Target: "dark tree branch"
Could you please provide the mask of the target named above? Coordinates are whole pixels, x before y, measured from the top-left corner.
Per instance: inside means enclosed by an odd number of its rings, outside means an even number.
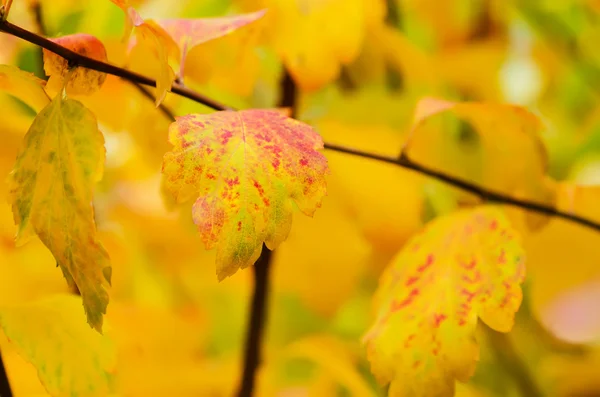
[[[264,330],[267,318],[266,308],[268,301],[270,267],[274,256],[273,252],[263,245],[261,254],[254,266],[254,278],[255,282],[249,321],[246,337],[244,364],[242,379],[238,397],[251,397],[253,394],[256,375],[257,370],[261,363],[261,352]],[[297,87],[292,77],[289,72],[285,69],[281,82],[281,95],[279,106],[290,109],[290,116],[295,117],[298,106],[298,96]]]
[[[254,290],[249,315],[246,336],[242,378],[238,394],[238,397],[251,397],[254,392],[256,373],[260,364],[262,343],[267,316],[266,309],[268,300],[269,284],[269,275],[273,252],[263,245],[261,255],[253,267],[254,277]]]
[[[0,353],[0,397],[12,397],[13,395],[10,386],[6,370],[3,361],[1,351]]]
[[[334,144],[325,143],[325,149],[395,165],[404,168],[409,169],[478,196],[483,200],[516,207],[538,213],[563,219],[600,231],[600,224],[590,219],[563,211],[528,200],[516,198],[484,188],[473,183],[444,173],[413,161],[405,154],[399,158],[390,157],[341,146]],[[0,20],[0,30],[42,47],[61,56],[70,61],[75,65],[110,74],[142,85],[155,86],[157,81],[129,70],[83,56],[38,35],[8,22]],[[175,83],[170,91],[216,110],[234,110],[234,109],[204,96],[180,84]]]

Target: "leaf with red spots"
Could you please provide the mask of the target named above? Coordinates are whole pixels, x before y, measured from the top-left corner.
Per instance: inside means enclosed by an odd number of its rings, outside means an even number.
[[[517,235],[502,212],[494,207],[482,207],[472,210],[463,210],[434,220],[420,233],[411,239],[383,275],[376,295],[377,319],[365,338],[373,371],[381,382],[390,383],[389,396],[429,396],[452,395],[456,380],[465,381],[472,375],[479,354],[474,332],[479,318],[496,331],[509,332],[522,298],[520,284],[524,278],[524,251]]]
[[[288,117],[275,110],[247,110],[238,112],[224,111],[206,115],[193,114],[178,118],[170,127],[169,140],[175,147],[165,155],[163,166],[166,188],[179,203],[195,198],[192,215],[207,249],[216,248],[217,277],[221,280],[254,263],[260,254],[263,241],[272,250],[287,238],[291,226],[293,203],[305,214],[311,216],[319,206],[326,190],[325,175],[328,171],[327,160],[316,150],[324,148],[322,139],[310,126]]]
[[[177,44],[181,52],[180,58],[181,70],[183,70],[183,66],[188,52],[198,45],[227,35],[265,16],[266,10],[263,10],[246,14],[215,18],[184,18],[162,19],[156,21],[173,39]],[[179,77],[183,77],[182,71]]]

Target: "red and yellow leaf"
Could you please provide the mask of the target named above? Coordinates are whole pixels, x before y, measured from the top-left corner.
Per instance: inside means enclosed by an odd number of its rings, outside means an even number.
[[[24,71],[14,66],[8,65],[0,65],[0,90],[5,91],[21,100],[37,112],[38,112],[48,104],[50,100],[44,89],[45,82],[32,74]]]
[[[107,62],[107,57],[106,50],[102,42],[95,37],[88,34],[79,33],[52,39],[52,41],[77,53],[100,61]],[[89,95],[99,90],[106,79],[106,74],[101,72],[81,67],[77,67],[66,85],[66,89],[69,94],[77,95],[78,94]],[[49,76],[48,86],[58,92],[63,86],[70,70],[69,63],[66,59],[50,51],[43,49],[45,73]]]
[[[276,248],[289,234],[292,218],[292,200],[303,213],[310,216],[320,205],[326,190],[325,175],[328,171],[326,158],[316,150],[323,148],[322,139],[311,127],[272,110],[248,110],[238,112],[226,111],[205,115],[194,114],[181,117],[170,126],[169,139],[175,148],[165,155],[163,166],[166,187],[180,203],[196,197],[192,215],[207,249],[217,248],[217,275],[220,280],[254,263],[260,254],[263,241],[271,249]]]
[[[240,28],[253,22],[265,16],[266,10],[262,10],[256,12],[240,15],[226,17],[212,18],[204,18],[186,19],[182,18],[168,19],[160,19],[156,21],[173,39],[177,44],[181,52],[179,61],[183,68],[187,54],[196,46],[215,39],[229,34]]]
[[[465,381],[472,375],[479,354],[474,332],[479,318],[496,331],[509,332],[522,299],[520,284],[524,278],[524,251],[515,232],[502,212],[495,207],[482,207],[474,210],[463,210],[435,220],[422,232],[411,239],[382,276],[376,297],[378,315],[374,325],[365,337],[373,372],[382,382],[391,383],[389,396],[429,396],[450,395],[455,386],[455,379]]]
[[[108,255],[97,239],[92,202],[94,184],[102,178],[105,153],[103,135],[98,129],[94,115],[76,100],[64,99],[62,95],[58,95],[37,116],[26,135],[15,165],[9,179],[10,195],[15,223],[18,225],[17,244],[22,245],[33,235],[37,235],[54,256],[69,284],[80,290],[89,325],[101,332],[103,318],[109,299],[108,292],[111,270]]]

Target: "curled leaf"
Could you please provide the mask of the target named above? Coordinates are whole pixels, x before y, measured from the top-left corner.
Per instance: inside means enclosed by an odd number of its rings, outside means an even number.
[[[260,254],[263,241],[271,249],[276,248],[289,234],[292,218],[292,199],[303,213],[310,216],[319,207],[326,190],[325,175],[328,171],[326,158],[316,150],[323,148],[322,139],[311,127],[272,110],[248,110],[238,112],[224,111],[206,115],[193,114],[178,118],[170,127],[169,140],[175,147],[165,155],[163,165],[166,188],[180,203],[197,197],[192,214],[207,249],[217,248],[217,275],[220,280],[254,263]]]
[[[495,207],[482,207],[474,210],[463,210],[434,220],[422,232],[411,239],[382,276],[376,295],[377,319],[365,338],[373,371],[381,382],[391,383],[389,396],[429,396],[452,395],[456,379],[466,381],[473,373],[479,352],[474,333],[479,318],[496,331],[507,332],[512,328],[515,313],[520,306],[522,295],[520,284],[524,278],[524,251],[515,232],[502,212]]]
[[[103,134],[98,130],[95,116],[79,102],[58,95],[37,116],[26,135],[14,168],[9,177],[10,195],[14,219],[18,227],[17,244],[22,245],[33,235],[37,235],[54,256],[70,286],[80,290],[89,325],[101,332],[103,319],[109,299],[108,293],[111,271],[108,255],[96,237],[96,229],[92,204],[94,184],[101,179],[105,154]]]
[[[101,61],[106,62],[107,58],[106,50],[102,42],[95,37],[88,34],[79,33],[52,39],[52,41],[81,55]],[[88,95],[92,94],[100,89],[106,78],[106,74],[101,72],[81,67],[77,67],[66,86],[67,93],[75,95],[79,94]],[[50,51],[43,49],[44,63],[44,68],[46,75],[51,76],[47,84],[57,91],[62,88],[71,68],[68,61],[64,58]]]

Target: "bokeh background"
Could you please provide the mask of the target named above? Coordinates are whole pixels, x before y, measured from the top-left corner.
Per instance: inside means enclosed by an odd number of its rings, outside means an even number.
[[[600,101],[600,2],[593,0],[143,0],[131,2],[145,18],[224,16],[270,8],[265,18],[230,35],[195,48],[187,57],[185,84],[206,95],[238,108],[276,107],[279,100],[283,71],[286,67],[298,86],[297,117],[316,127],[326,141],[379,154],[397,156],[410,128],[417,101],[426,95],[452,100],[519,104],[539,116],[544,126],[539,136],[544,150],[521,143],[508,125],[477,126],[456,114],[438,115],[419,129],[410,149],[412,159],[505,193],[522,196],[600,220]],[[170,121],[132,84],[109,75],[101,91],[91,96],[78,98],[96,114],[108,148],[105,175],[95,194],[96,218],[101,240],[111,256],[113,267],[112,289],[105,334],[114,351],[117,369],[109,375],[115,396],[231,396],[238,386],[252,276],[249,270],[217,283],[213,252],[206,252],[191,220],[189,205],[169,210],[160,189],[162,155],[169,150],[167,132]],[[258,396],[385,396],[385,391],[373,379],[361,340],[373,320],[372,298],[381,272],[410,237],[432,218],[475,203],[475,198],[418,174],[391,165],[326,151],[331,170],[326,199],[314,218],[295,215],[290,238],[275,251],[263,365],[259,374]],[[544,396],[600,396],[600,233],[565,221],[524,215],[513,209],[527,251],[525,297],[513,331],[505,338],[481,328],[482,355],[475,377],[466,385],[459,385],[458,396],[526,396],[528,381]],[[155,73],[152,49],[140,45],[127,54],[123,39],[124,13],[109,0],[14,0],[9,21],[50,37],[82,32],[95,35],[105,44],[110,62],[150,75]],[[4,183],[0,189],[0,307],[71,294],[49,251],[37,240],[17,249],[14,244],[15,229]],[[23,137],[35,114],[19,101],[0,92],[0,177],[8,177]],[[46,396],[33,367],[22,359],[2,335],[0,347],[15,396]],[[11,36],[0,34],[0,63],[16,65],[45,79],[40,49]],[[176,114],[211,112],[208,108],[169,93],[164,104]],[[67,319],[57,315],[56,320],[85,324],[83,310]]]

